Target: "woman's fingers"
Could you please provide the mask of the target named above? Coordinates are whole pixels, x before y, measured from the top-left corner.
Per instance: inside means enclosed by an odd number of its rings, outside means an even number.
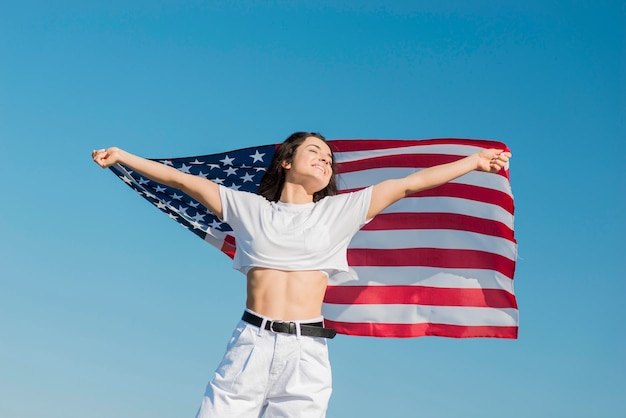
[[[92,158],[94,162],[104,168],[106,168],[107,165],[105,160],[107,154],[105,149],[100,149],[98,150],[93,150],[92,153]]]
[[[496,172],[505,167],[509,160],[511,156],[511,152],[504,152],[496,151],[493,155],[490,161],[491,172],[492,171]]]

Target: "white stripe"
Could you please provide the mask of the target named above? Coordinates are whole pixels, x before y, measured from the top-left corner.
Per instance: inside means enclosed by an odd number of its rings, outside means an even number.
[[[346,322],[371,322],[397,324],[411,324],[430,323],[467,326],[518,326],[518,310],[513,308],[505,308],[497,309],[493,308],[408,305],[403,304],[367,305],[355,304],[349,305],[324,303],[322,311],[325,318],[333,321]]]
[[[447,197],[420,197],[418,198],[407,198],[401,199],[382,211],[381,213],[450,213],[470,216],[497,221],[503,223],[513,230],[513,223],[514,219],[513,215],[501,207],[497,205],[467,199]]]
[[[473,232],[454,230],[360,230],[353,238],[349,246],[351,248],[376,249],[434,248],[445,249],[477,250],[501,255],[514,261],[516,256],[516,244],[507,239]]]
[[[335,286],[339,285],[346,286],[363,286],[414,285],[445,288],[492,289],[501,289],[514,294],[514,281],[506,276],[494,270],[428,267],[420,266],[399,266],[395,267],[367,266],[355,266],[350,268],[350,272],[344,272],[333,275],[329,278],[329,285]]]
[[[221,231],[214,228],[208,228],[204,240],[218,249],[221,250],[227,235],[224,231]]]
[[[439,144],[437,145],[415,145],[397,148],[387,148],[371,150],[340,152],[334,153],[335,158],[338,163],[353,161],[384,156],[414,154],[433,154],[450,155],[467,156],[484,149],[483,147],[466,145],[450,144]]]
[[[337,184],[340,190],[362,188],[377,184],[383,181],[391,179],[401,179],[424,168],[387,167],[389,168],[382,168],[368,169],[351,172],[341,173],[337,174]],[[500,191],[512,196],[510,184],[507,178],[502,176],[480,171],[473,171],[464,175],[449,182],[452,183],[469,185],[492,189]]]

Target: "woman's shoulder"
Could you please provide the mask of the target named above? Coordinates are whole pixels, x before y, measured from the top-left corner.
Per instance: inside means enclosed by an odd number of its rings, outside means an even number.
[[[231,205],[244,205],[251,206],[249,205],[262,206],[269,206],[270,202],[263,196],[250,191],[240,190],[220,185],[220,195],[223,201]]]
[[[371,195],[372,190],[373,186],[369,186],[360,189],[346,192],[342,192],[335,195],[325,197],[318,202],[326,201],[329,203],[335,201],[342,201],[340,200],[346,201],[353,200],[368,199]]]
[[[371,196],[372,186],[353,191],[338,193],[340,194],[325,197],[316,203],[321,210],[333,210],[342,211],[347,213],[355,208],[368,207],[371,199]]]

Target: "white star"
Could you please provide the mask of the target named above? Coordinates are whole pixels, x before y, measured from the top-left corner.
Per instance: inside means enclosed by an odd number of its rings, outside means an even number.
[[[201,171],[197,174],[197,175],[201,177],[206,178],[208,177],[208,174],[206,174]]]
[[[165,165],[173,166],[172,162],[169,160],[162,160],[159,162]]]
[[[190,164],[197,165],[205,164],[201,161],[200,162],[197,158],[192,162],[190,162]]]
[[[230,187],[231,189],[239,191],[238,190],[240,189],[241,185],[238,185],[233,183]]]
[[[257,172],[260,171],[266,171],[266,167],[255,167],[255,169]]]
[[[184,173],[190,174],[189,168],[190,170],[191,166],[188,166],[183,163],[181,167],[178,170]]]
[[[199,222],[204,221],[204,217],[207,215],[201,214],[198,211],[193,217],[194,221]]]
[[[254,155],[250,155],[251,158],[253,158],[253,163],[257,161],[259,161],[263,162],[263,155],[264,157],[265,153],[259,153],[258,149],[257,148]]]
[[[176,220],[178,217],[172,214],[168,213],[168,216],[172,219]]]
[[[195,221],[189,223],[195,228],[193,229],[197,229],[204,230],[203,227],[203,225]]]
[[[121,178],[123,179],[122,180],[126,183],[130,185],[133,181],[133,179],[131,178],[129,178],[125,176]]]
[[[167,190],[166,188],[159,185],[157,185],[156,190],[157,193],[161,193],[166,191]]]
[[[210,228],[217,229],[223,224],[215,219],[214,219],[210,225],[209,226]]]
[[[187,213],[188,208],[180,205],[179,206],[177,210],[178,213],[183,215],[184,216],[190,216]]]
[[[220,160],[223,164],[224,165],[233,165],[232,163],[234,160],[234,158],[231,158],[226,155],[224,159]]]
[[[159,202],[155,202],[156,207],[162,210],[168,207],[167,206],[163,201],[157,201]]]
[[[196,208],[199,206],[199,203],[194,201],[190,201],[189,204],[191,207]]]
[[[172,195],[170,195],[173,199],[178,200],[182,200],[183,195],[178,195],[176,192]]]
[[[236,175],[237,173],[237,169],[233,167],[229,167],[225,172],[227,176],[232,175]]]
[[[212,180],[214,183],[222,185],[224,184],[224,179],[218,178],[216,178]]]
[[[245,173],[243,177],[239,177],[243,180],[244,183],[249,181],[252,182],[254,178],[254,176],[248,173]]]
[[[212,163],[205,164],[210,168],[210,170],[217,168],[220,168],[220,165]]]
[[[140,177],[139,182],[140,185],[143,185],[149,183],[150,180],[146,179],[145,179],[142,177]]]

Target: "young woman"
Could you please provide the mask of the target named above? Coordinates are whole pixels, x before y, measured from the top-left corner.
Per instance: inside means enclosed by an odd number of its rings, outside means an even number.
[[[421,170],[404,178],[387,180],[356,192],[337,195],[334,156],[324,137],[317,133],[297,132],[287,138],[277,150],[259,189],[259,195],[228,189],[202,177],[186,174],[171,167],[133,155],[118,148],[94,151],[91,158],[104,169],[118,162],[155,181],[180,189],[204,205],[233,229],[237,244],[233,265],[247,276],[247,299],[244,314],[228,344],[226,354],[208,385],[197,417],[321,417],[325,415],[331,392],[331,373],[326,340],[335,336],[334,331],[324,327],[321,310],[328,277],[336,271],[348,271],[346,249],[354,234],[367,222],[394,202],[415,192],[440,185],[474,170],[497,173],[512,156],[503,150],[487,149],[454,162]]]

